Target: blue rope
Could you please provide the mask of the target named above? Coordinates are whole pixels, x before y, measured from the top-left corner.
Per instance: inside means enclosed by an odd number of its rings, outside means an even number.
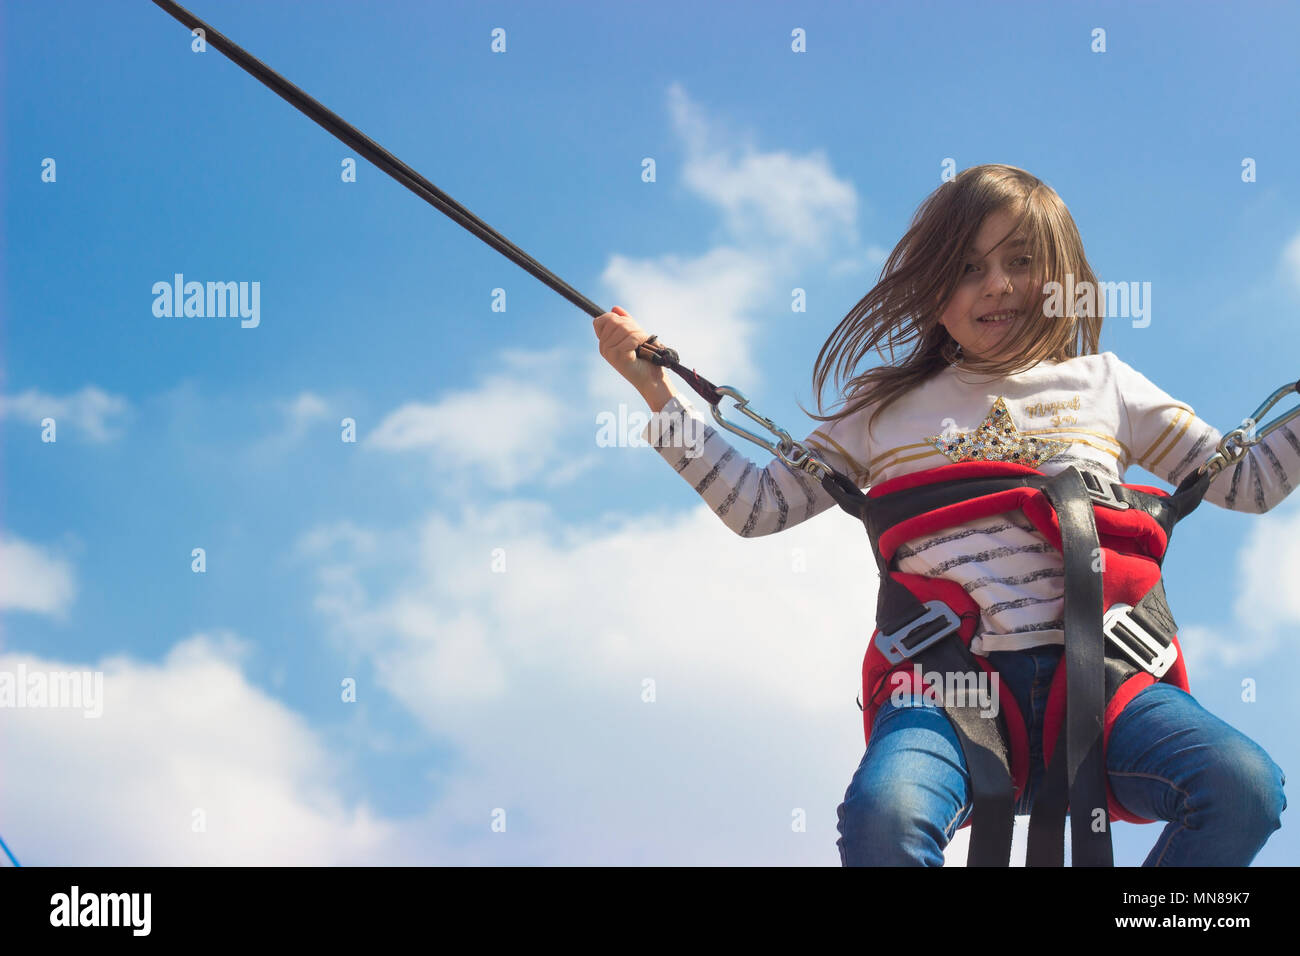
[[[5,854],[12,863],[14,867],[20,867],[21,865],[5,843],[2,837],[0,837],[0,849],[3,849]]]

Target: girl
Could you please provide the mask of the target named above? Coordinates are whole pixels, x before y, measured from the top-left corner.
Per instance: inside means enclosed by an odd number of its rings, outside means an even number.
[[[1097,284],[1070,213],[1053,189],[1023,170],[1001,164],[969,168],[928,197],[884,265],[879,283],[857,304],[822,347],[812,375],[818,399],[832,365],[838,382],[870,351],[889,345],[889,363],[867,369],[849,380],[844,407],[832,415],[808,414],[823,423],[805,442],[863,489],[909,473],[974,459],[1015,461],[1052,476],[1071,466],[1118,483],[1133,463],[1176,484],[1214,452],[1220,433],[1110,352],[1098,352],[1102,304],[1085,296]],[[1285,776],[1264,750],[1168,682],[1157,682],[1137,693],[1116,718],[1105,749],[1105,770],[1115,799],[1135,816],[1168,822],[1144,865],[1248,865],[1280,822]],[[1030,771],[1014,810],[1028,814],[1043,774],[1042,728],[1048,688],[1063,652],[1063,557],[1022,513],[1011,510],[905,543],[895,554],[899,571],[956,582],[979,606],[979,626],[969,648],[997,668],[1003,688],[1012,692],[1029,729]],[[838,810],[839,848],[843,865],[943,865],[943,849],[970,814],[969,775],[955,731],[942,710],[889,699],[876,712],[866,751]],[[642,434],[737,535],[750,537],[778,532],[831,508],[836,502],[814,478],[775,459],[762,468],[730,444],[670,383],[663,369],[635,355],[648,335],[618,307],[593,322],[603,357],[639,391],[660,418],[690,419],[702,441],[685,450],[652,422]],[[1283,499],[1300,473],[1300,438],[1287,426],[1272,432],[1211,484],[1205,498],[1226,509],[1263,514]],[[1002,440],[971,452],[980,424],[997,423]],[[1061,302],[1060,288],[1086,291],[1073,302]],[[895,346],[913,346],[895,362]]]

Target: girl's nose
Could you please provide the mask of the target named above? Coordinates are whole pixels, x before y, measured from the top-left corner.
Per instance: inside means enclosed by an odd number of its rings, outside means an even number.
[[[986,279],[984,294],[988,296],[997,296],[1012,291],[1013,287],[1009,274],[998,270],[990,270]]]

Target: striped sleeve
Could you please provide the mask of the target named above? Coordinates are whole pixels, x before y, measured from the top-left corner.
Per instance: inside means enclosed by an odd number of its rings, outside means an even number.
[[[1190,406],[1169,396],[1137,371],[1117,360],[1122,372],[1120,396],[1126,411],[1134,463],[1176,486],[1191,472],[1213,455],[1222,436],[1217,429],[1198,417]],[[1204,500],[1228,510],[1260,514],[1269,511],[1289,495],[1300,475],[1300,436],[1291,423],[1262,438],[1239,462],[1222,470],[1211,483]]]
[[[774,456],[764,468],[736,448],[723,436],[728,434],[707,419],[679,393],[654,415],[640,435],[693,489],[731,530],[741,537],[757,537],[785,530],[837,505],[813,475],[790,467]],[[832,468],[852,476],[861,488],[866,471],[844,453],[833,429],[817,429],[806,440]]]

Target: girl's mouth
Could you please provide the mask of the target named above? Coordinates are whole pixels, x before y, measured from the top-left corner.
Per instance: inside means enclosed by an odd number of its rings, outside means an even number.
[[[977,319],[977,323],[995,326],[1005,325],[1015,317],[1015,312],[1005,312],[993,313],[988,316]]]

